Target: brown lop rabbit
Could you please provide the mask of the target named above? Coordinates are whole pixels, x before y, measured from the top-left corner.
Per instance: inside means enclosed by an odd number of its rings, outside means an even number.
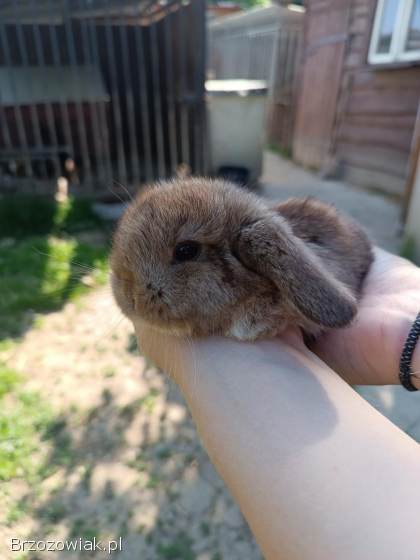
[[[223,334],[241,340],[250,340],[279,333],[288,325],[299,325],[306,335],[316,336],[324,330],[348,325],[355,316],[362,284],[373,258],[370,241],[360,227],[328,205],[312,199],[293,199],[269,209],[257,196],[224,181],[193,178],[160,183],[149,188],[137,197],[123,216],[115,234],[111,259],[111,281],[116,300],[123,312],[131,319],[142,320],[156,328],[181,335]]]

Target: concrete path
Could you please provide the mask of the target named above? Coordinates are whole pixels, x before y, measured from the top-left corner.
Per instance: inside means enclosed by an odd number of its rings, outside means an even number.
[[[342,182],[322,179],[315,174],[305,170],[271,152],[265,152],[264,157],[264,171],[262,179],[262,195],[274,201],[279,201],[292,197],[299,197],[312,196],[326,202],[332,203],[339,209],[352,216],[363,225],[376,243],[392,252],[398,253],[400,226],[400,207],[398,203],[391,199],[380,194],[367,191]]]
[[[262,195],[273,201],[281,201],[293,196],[298,197],[313,196],[321,200],[332,203],[339,209],[352,216],[363,225],[376,243],[380,246],[394,253],[398,253],[400,242],[400,208],[397,202],[380,194],[369,192],[339,181],[323,180],[315,174],[305,170],[271,152],[266,152],[264,156],[264,173],[262,179]],[[420,396],[415,393],[409,393],[398,386],[374,387],[367,386],[356,388],[359,393],[369,402],[392,421],[418,441],[420,441]]]

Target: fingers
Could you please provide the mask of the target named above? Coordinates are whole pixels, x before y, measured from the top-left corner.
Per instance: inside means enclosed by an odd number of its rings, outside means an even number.
[[[321,337],[311,346],[314,352],[350,384],[368,384],[372,385],[393,384],[398,384],[399,360],[405,339],[412,323],[412,314],[408,314],[400,309],[377,306],[363,310],[349,328],[332,331]]]

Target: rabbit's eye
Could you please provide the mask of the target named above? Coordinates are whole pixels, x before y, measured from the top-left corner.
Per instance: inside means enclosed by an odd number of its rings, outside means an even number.
[[[194,241],[183,241],[185,242],[178,243],[175,247],[174,253],[174,257],[175,261],[179,262],[183,262],[195,259],[199,256],[201,248],[199,243]]]

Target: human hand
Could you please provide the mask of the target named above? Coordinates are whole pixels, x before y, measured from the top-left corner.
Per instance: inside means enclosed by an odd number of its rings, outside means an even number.
[[[410,329],[420,309],[420,269],[404,259],[376,248],[374,261],[366,279],[356,319],[349,327],[330,331],[318,339],[311,348],[324,362],[351,384],[398,384],[399,361],[404,344]],[[420,370],[420,348],[418,344],[413,357],[413,370]],[[420,382],[414,379],[413,383],[420,387]]]
[[[419,446],[375,410],[305,346],[297,329],[287,330],[280,339],[240,342],[222,337],[211,337],[189,341],[156,332],[140,322],[136,327],[140,348],[176,381],[185,397],[203,443],[211,459],[243,512],[267,560],[286,558],[290,560],[337,558],[348,560],[375,558],[390,560],[403,549],[405,560],[414,560],[420,557],[419,542],[410,537],[415,534],[420,493],[419,477],[420,455]],[[405,514],[404,523],[400,523],[402,510]],[[376,304],[371,314],[376,317]]]

